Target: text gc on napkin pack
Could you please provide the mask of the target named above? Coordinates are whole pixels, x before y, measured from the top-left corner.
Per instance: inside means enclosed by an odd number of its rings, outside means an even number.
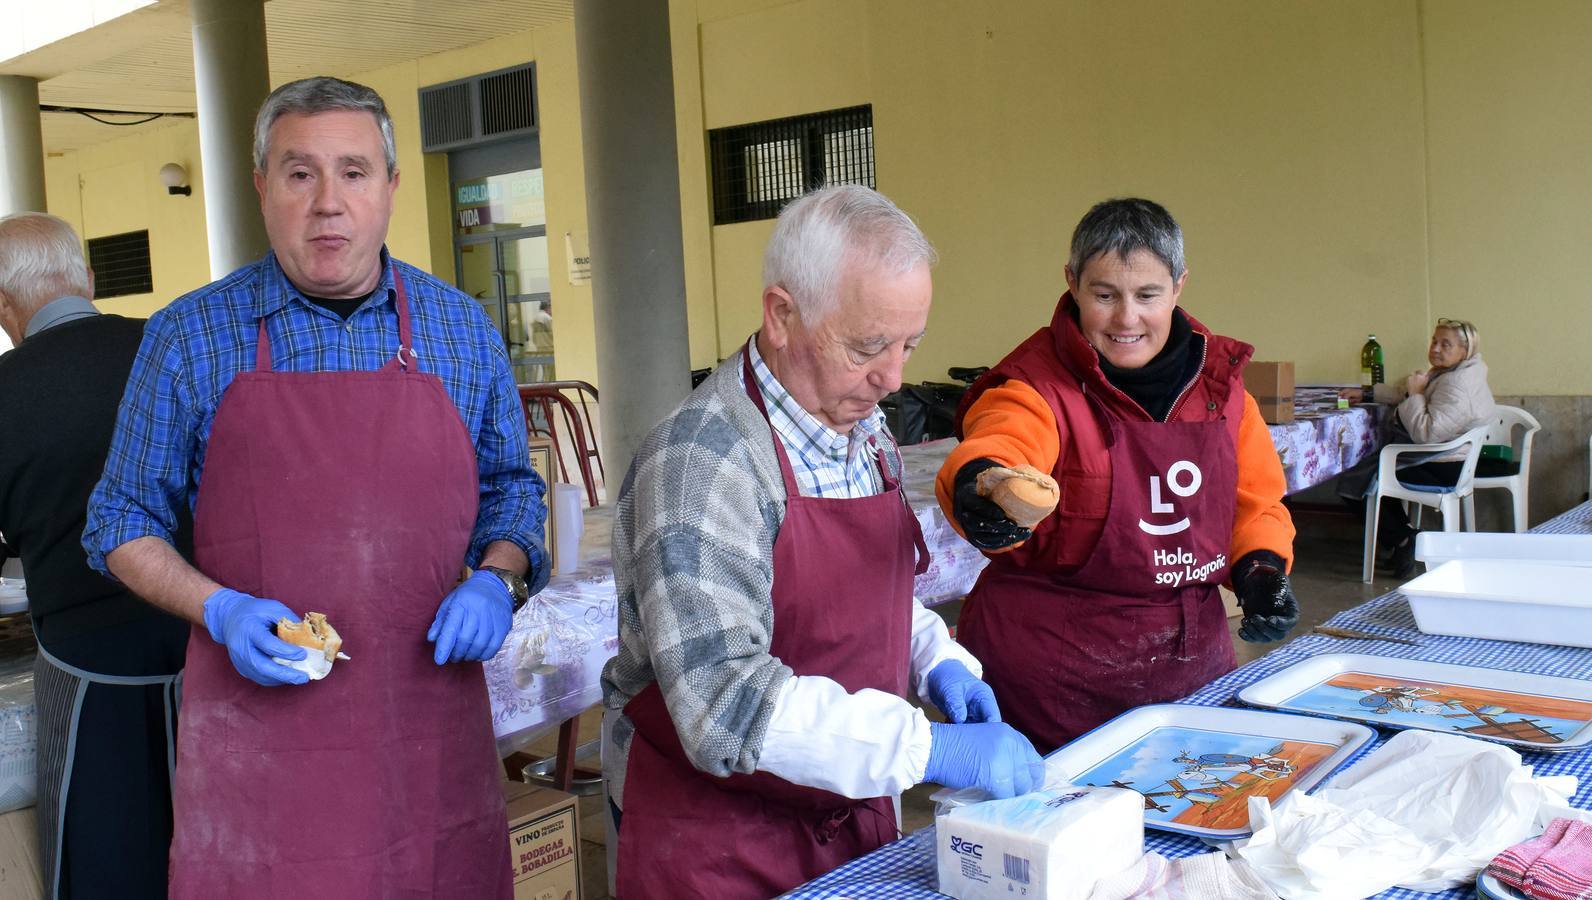
[[[1001,800],[992,800],[954,808],[936,817],[939,892],[961,900],[1036,898],[1043,900],[1081,900],[1088,897],[1097,881],[1133,866],[1144,852],[1143,802],[1139,794],[1124,789],[1062,786]]]

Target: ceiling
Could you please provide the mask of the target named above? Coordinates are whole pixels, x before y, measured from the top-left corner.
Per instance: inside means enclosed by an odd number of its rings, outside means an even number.
[[[573,18],[573,0],[270,0],[265,5],[270,72],[273,85],[311,74],[351,75]],[[193,112],[196,108],[188,0],[164,0],[1,63],[0,72],[39,78],[41,104],[149,112]],[[45,150],[51,153],[69,151],[141,130],[169,127],[170,118],[127,127],[107,126],[75,114],[47,113],[42,116]]]

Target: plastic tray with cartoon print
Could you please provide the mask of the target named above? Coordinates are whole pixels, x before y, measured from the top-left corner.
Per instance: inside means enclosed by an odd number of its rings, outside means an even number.
[[[1373,729],[1354,723],[1257,710],[1164,704],[1135,708],[1083,735],[1047,757],[1048,783],[1059,779],[1067,783],[1123,787],[1136,791],[1144,798],[1146,827],[1217,840],[1229,840],[1249,836],[1248,797],[1265,795],[1275,803],[1291,791],[1313,789],[1375,737]]]
[[[1592,682],[1496,669],[1357,654],[1327,654],[1303,660],[1242,689],[1236,699],[1249,706],[1359,721],[1394,730],[1411,728],[1461,734],[1538,752],[1576,751],[1592,745]]]

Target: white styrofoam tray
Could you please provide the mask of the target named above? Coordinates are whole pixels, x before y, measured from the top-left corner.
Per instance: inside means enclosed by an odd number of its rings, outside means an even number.
[[[1454,559],[1484,559],[1529,561],[1563,565],[1592,566],[1592,534],[1561,534],[1438,532],[1422,532],[1416,538],[1415,558],[1426,563],[1429,569]]]
[[[1217,840],[1230,840],[1249,836],[1246,795],[1262,780],[1254,777],[1247,786],[1236,782],[1257,770],[1256,765],[1239,761],[1242,755],[1212,754],[1226,760],[1213,760],[1204,752],[1230,742],[1257,746],[1262,754],[1280,752],[1271,746],[1286,741],[1318,745],[1314,759],[1301,771],[1287,770],[1285,778],[1267,777],[1285,789],[1265,791],[1275,806],[1294,790],[1311,791],[1376,737],[1373,728],[1351,722],[1260,710],[1175,704],[1156,704],[1131,709],[1046,756],[1047,782],[1129,788],[1140,793],[1146,800],[1145,827]],[[1197,799],[1200,804],[1215,803],[1236,807],[1238,820],[1223,827],[1175,821],[1181,807]]]
[[[1404,658],[1354,654],[1325,654],[1306,658],[1242,688],[1236,698],[1246,705],[1363,722],[1394,731],[1410,728],[1468,735],[1529,750],[1553,752],[1581,750],[1592,744],[1592,681]]]
[[[1403,585],[1399,590],[1408,599],[1418,628],[1425,633],[1584,647],[1592,647],[1592,572],[1587,567],[1511,560],[1463,559],[1447,561]]]
[[[1494,876],[1484,870],[1478,875],[1477,886],[1477,896],[1483,900],[1527,900],[1526,895],[1501,882]]]

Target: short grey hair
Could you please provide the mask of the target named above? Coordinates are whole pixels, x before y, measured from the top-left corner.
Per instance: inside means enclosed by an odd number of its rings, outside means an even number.
[[[804,324],[817,324],[838,305],[842,278],[849,266],[893,275],[906,273],[921,264],[933,266],[938,259],[935,250],[912,219],[881,193],[861,185],[838,185],[819,188],[788,204],[780,214],[764,254],[763,273],[764,289],[777,286],[791,295]]]
[[[1140,198],[1116,198],[1097,203],[1079,222],[1072,236],[1068,266],[1075,278],[1081,278],[1084,265],[1096,256],[1114,254],[1125,259],[1137,250],[1146,250],[1167,266],[1175,283],[1185,273],[1184,242],[1180,226],[1166,209],[1153,201]]]
[[[0,217],[0,290],[23,308],[34,309],[62,296],[74,295],[92,299],[91,279],[81,244],[71,225],[59,217],[42,212],[25,212]]]
[[[340,110],[369,112],[375,119],[381,134],[388,179],[397,171],[397,155],[392,120],[380,95],[368,86],[328,76],[314,76],[285,84],[273,90],[263,103],[257,115],[254,132],[253,159],[255,169],[263,173],[267,168],[269,131],[278,118],[287,114],[309,115]]]

